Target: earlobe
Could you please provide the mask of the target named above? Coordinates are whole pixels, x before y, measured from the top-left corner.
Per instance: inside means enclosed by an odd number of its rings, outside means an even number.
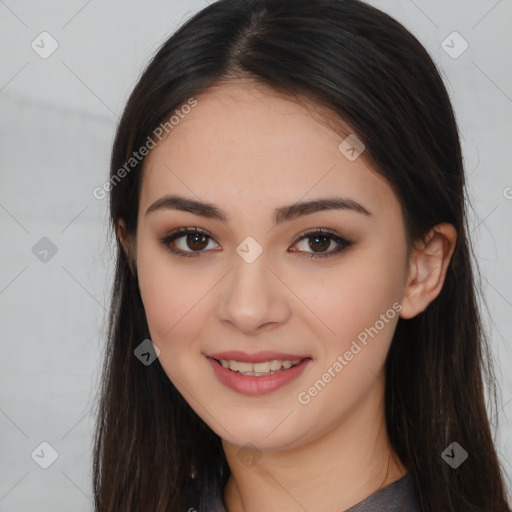
[[[444,283],[448,267],[456,245],[457,234],[453,225],[446,223],[441,223],[432,228],[426,236],[412,251],[409,266],[409,272],[402,301],[403,308],[399,317],[406,319],[413,318],[426,309],[431,302],[439,295]]]

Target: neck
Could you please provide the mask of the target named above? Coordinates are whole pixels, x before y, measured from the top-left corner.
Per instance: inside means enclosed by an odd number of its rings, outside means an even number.
[[[275,512],[285,510],[289,512],[302,512],[306,510],[344,510],[358,503],[379,489],[395,481],[405,474],[406,469],[390,447],[385,426],[383,387],[373,390],[340,424],[333,426],[320,437],[306,444],[301,444],[281,451],[263,452],[255,465],[248,467],[237,456],[240,447],[222,441],[231,474],[224,490],[224,502],[228,512]]]

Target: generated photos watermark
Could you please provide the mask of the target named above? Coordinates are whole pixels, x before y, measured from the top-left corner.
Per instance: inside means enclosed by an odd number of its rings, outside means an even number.
[[[376,321],[373,326],[366,328],[358,334],[357,340],[353,340],[349,349],[342,354],[338,355],[337,359],[328,368],[307,390],[299,392],[297,399],[303,405],[309,404],[313,398],[317,396],[354,358],[358,354],[367,346],[369,339],[375,337],[403,308],[399,302],[395,302],[386,312],[380,315],[379,320]],[[363,346],[361,348],[360,342]]]
[[[146,157],[150,150],[156,146],[155,138],[161,141],[165,134],[169,134],[192,110],[192,109],[198,105],[198,101],[192,97],[178,109],[176,109],[174,114],[164,123],[160,124],[153,132],[154,138],[148,136],[146,142],[137,151],[133,151],[132,156],[128,158],[124,165],[115,172],[104,184],[93,189],[93,197],[98,200],[103,200],[110,191]]]

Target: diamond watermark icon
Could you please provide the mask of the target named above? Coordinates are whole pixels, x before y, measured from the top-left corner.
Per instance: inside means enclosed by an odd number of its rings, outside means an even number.
[[[468,453],[456,442],[452,442],[442,453],[441,456],[446,463],[447,463],[454,469],[458,468],[468,457]]]
[[[365,150],[365,145],[355,134],[351,134],[341,142],[338,147],[339,151],[350,161],[355,161]]]
[[[47,32],[43,31],[33,40],[31,44],[31,48],[43,59],[47,59],[58,49],[59,45],[57,41]]]
[[[236,251],[248,264],[252,263],[260,256],[263,251],[263,249],[253,237],[248,236],[237,246]]]
[[[57,247],[50,239],[46,237],[42,237],[32,248],[32,252],[42,263],[46,263],[50,261],[57,252]]]
[[[242,447],[237,453],[237,457],[248,467],[253,467],[261,459],[262,455],[260,450],[255,446],[251,443],[248,443]]]
[[[57,459],[59,455],[57,451],[47,442],[43,441],[31,452],[31,457],[42,469],[46,469],[50,467]]]
[[[146,339],[136,347],[134,351],[134,355],[146,366],[148,366],[154,362],[160,354],[160,349],[148,339]]]
[[[442,49],[453,59],[457,59],[466,51],[469,46],[468,42],[462,37],[460,33],[454,31],[445,38],[441,44]]]

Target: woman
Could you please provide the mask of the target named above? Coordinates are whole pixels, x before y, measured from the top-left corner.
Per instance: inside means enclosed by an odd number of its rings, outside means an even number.
[[[95,501],[98,511],[244,511],[303,510],[493,512],[508,510],[503,480],[486,413],[483,386],[488,350],[477,307],[465,208],[465,180],[457,128],[449,98],[436,67],[420,43],[400,24],[380,11],[357,0],[219,0],[192,17],[161,47],[136,85],[119,124],[112,155],[109,189],[112,228],[117,238],[117,261],[94,456]]]

